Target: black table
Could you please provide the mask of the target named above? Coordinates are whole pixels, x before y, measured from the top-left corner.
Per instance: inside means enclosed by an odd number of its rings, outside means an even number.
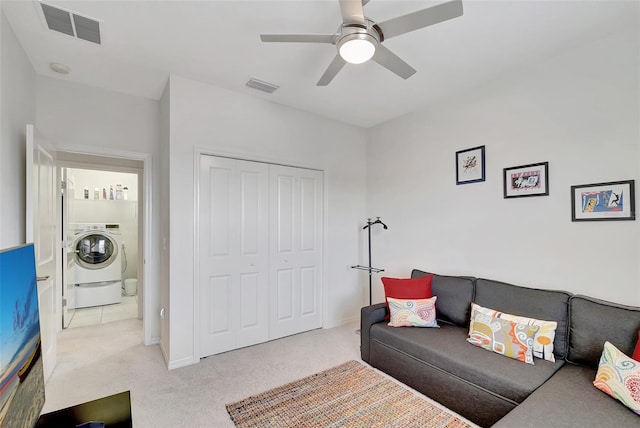
[[[130,397],[130,391],[124,392],[83,403],[78,405],[41,415],[35,427],[50,428],[48,427],[63,428],[75,428],[79,425],[94,421],[105,423],[105,428],[132,428]]]

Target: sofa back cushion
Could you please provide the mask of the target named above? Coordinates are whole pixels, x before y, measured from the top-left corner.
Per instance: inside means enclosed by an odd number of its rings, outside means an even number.
[[[622,305],[577,294],[570,299],[570,312],[571,326],[569,334],[569,347],[568,360],[573,363],[590,366],[597,367],[602,353],[605,341],[609,341],[624,354],[631,355],[638,340],[638,330],[640,330],[640,308]]]
[[[546,290],[523,287],[486,279],[476,279],[475,303],[479,305],[510,314],[548,321],[557,321],[557,326],[554,341],[554,353],[556,357],[565,358],[567,353],[569,310],[569,301],[571,294],[564,291]]]
[[[474,294],[474,284],[475,278],[469,277],[445,276],[434,274],[432,282],[432,289],[433,295],[437,297],[436,311],[438,320],[447,323],[468,327],[470,319],[470,307]],[[410,278],[417,278],[431,274],[414,268]]]

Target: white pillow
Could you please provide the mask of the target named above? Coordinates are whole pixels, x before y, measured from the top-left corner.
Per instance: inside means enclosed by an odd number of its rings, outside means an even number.
[[[397,299],[389,297],[387,299],[390,310],[390,321],[388,325],[394,327],[439,327],[436,320],[436,313],[435,304],[437,296],[426,299]]]

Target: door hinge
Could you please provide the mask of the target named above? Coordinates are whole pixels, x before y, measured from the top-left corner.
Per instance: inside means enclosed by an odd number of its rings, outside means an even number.
[[[61,181],[61,190],[66,190],[67,186],[67,185],[66,181]]]
[[[68,299],[64,298],[62,300],[62,307],[66,307],[67,305],[67,300]]]

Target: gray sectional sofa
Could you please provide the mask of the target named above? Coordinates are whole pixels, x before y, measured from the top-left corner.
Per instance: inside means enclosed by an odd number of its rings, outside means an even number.
[[[364,361],[483,427],[640,427],[640,417],[620,403],[592,386],[606,339],[630,357],[633,352],[640,328],[640,308],[620,305],[566,292],[528,288],[485,279],[435,275],[432,281],[433,294],[437,296],[436,308],[439,328],[390,328],[384,320],[387,310],[384,303],[361,308],[361,356]],[[469,326],[471,302],[503,312],[538,319],[558,322],[554,344],[555,363],[537,358],[534,365],[526,364],[471,345],[466,340]],[[429,274],[415,269],[411,276],[415,278]]]

